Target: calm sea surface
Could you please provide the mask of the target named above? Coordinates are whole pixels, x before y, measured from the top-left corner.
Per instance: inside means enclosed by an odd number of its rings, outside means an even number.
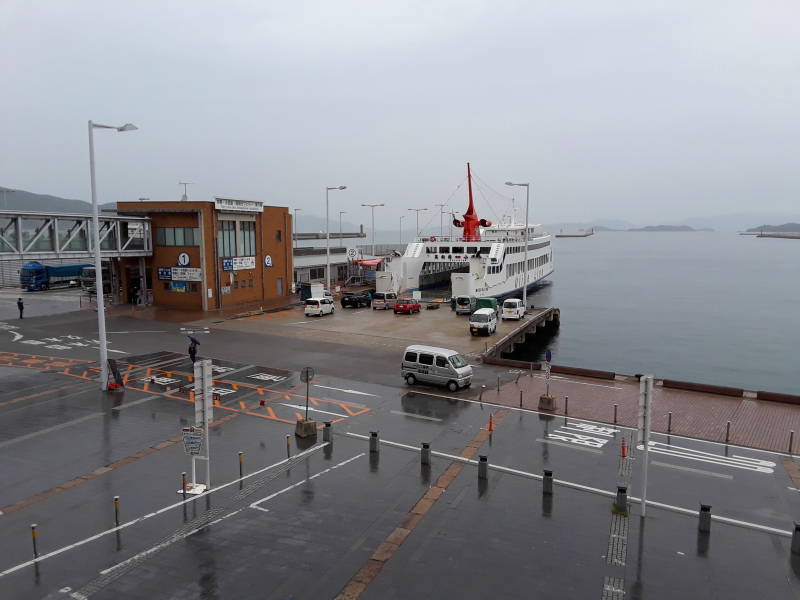
[[[554,238],[554,273],[549,284],[532,293],[533,304],[561,308],[561,329],[552,339],[514,354],[517,358],[540,359],[546,345],[552,350],[555,363],[632,374],[650,372],[660,377],[761,390],[800,394],[800,240],[767,239],[716,232],[603,232],[587,238]]]

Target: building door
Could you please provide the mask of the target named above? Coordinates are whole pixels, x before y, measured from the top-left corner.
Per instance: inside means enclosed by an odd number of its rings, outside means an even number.
[[[276,281],[277,285],[277,293],[279,297],[283,297],[283,282],[282,278],[278,277]]]

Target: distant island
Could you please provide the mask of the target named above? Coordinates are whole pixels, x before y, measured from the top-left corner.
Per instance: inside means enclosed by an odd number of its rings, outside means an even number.
[[[709,231],[715,231],[710,228],[705,228],[697,229],[687,225],[657,225],[655,226],[647,226],[639,228],[630,228],[626,231],[643,232],[686,232]]]
[[[745,231],[749,233],[772,232],[800,232],[800,223],[789,222],[779,225],[762,225],[758,227],[750,228]]]

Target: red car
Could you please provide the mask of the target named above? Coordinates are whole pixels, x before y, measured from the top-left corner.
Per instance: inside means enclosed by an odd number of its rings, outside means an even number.
[[[411,314],[420,312],[421,308],[420,304],[416,300],[407,298],[399,298],[396,302],[394,309],[394,314],[404,313]]]

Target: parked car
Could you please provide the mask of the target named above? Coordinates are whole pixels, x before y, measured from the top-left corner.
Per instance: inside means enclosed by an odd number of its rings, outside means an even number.
[[[446,386],[452,392],[456,392],[459,388],[470,387],[473,372],[472,368],[460,354],[453,350],[435,347],[419,345],[413,345],[406,348],[401,365],[401,375],[408,385],[413,385],[417,382],[432,383]]]
[[[305,302],[304,312],[305,316],[324,316],[322,315],[333,313],[335,309],[335,307],[332,299],[324,297],[320,298],[308,298]]]
[[[392,292],[376,292],[373,296],[372,306],[373,310],[380,308],[383,309],[390,309],[394,308],[398,296]]]
[[[511,298],[503,301],[501,317],[503,320],[510,319],[521,320],[525,313],[525,309],[521,299]]]
[[[476,309],[476,298],[471,296],[466,296],[462,295],[454,297],[451,307],[456,313],[458,315],[466,314],[467,315],[471,314]]]
[[[341,305],[343,308],[350,307],[356,308],[363,307],[371,307],[371,297],[368,291],[356,291],[354,292],[345,292],[341,300]]]
[[[408,314],[419,313],[421,309],[421,306],[419,302],[413,299],[409,298],[401,298],[396,301],[394,308],[394,314],[404,313]]]
[[[469,321],[469,328],[471,335],[475,336],[481,333],[488,335],[492,334],[496,331],[497,325],[497,319],[495,311],[490,308],[480,308],[471,315]]]

